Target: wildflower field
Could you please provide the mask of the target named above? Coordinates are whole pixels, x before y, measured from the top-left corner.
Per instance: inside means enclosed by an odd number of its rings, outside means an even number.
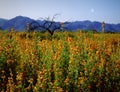
[[[89,33],[80,32],[82,31],[74,32],[55,32],[51,40],[51,38],[48,32],[44,33],[35,32],[31,33],[23,32],[12,32],[14,33],[4,32],[0,31],[0,92],[119,92],[120,90],[120,38],[120,34],[93,33],[87,32]]]

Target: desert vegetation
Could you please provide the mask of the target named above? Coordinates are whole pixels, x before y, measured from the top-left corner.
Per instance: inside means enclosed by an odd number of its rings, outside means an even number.
[[[51,36],[48,31],[44,33],[36,32],[6,32],[0,31],[0,91],[3,92],[118,92],[120,89],[120,38],[120,34],[95,33],[91,32],[85,33],[81,31],[73,32],[55,32],[52,36],[52,41],[51,38],[50,40]]]

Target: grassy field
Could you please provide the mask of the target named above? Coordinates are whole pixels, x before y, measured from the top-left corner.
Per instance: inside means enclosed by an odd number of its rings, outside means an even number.
[[[114,34],[92,33],[84,33],[80,31],[76,32],[55,32],[51,40],[49,33],[34,33],[18,32],[14,33],[4,32],[0,32],[0,91],[3,92],[116,92],[120,91],[120,38],[120,34]]]

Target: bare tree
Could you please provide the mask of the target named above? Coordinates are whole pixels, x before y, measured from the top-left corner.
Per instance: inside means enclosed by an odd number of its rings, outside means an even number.
[[[64,23],[54,22],[56,21],[54,21],[56,17],[58,14],[57,14],[53,16],[52,19],[49,17],[48,17],[44,19],[43,23],[41,23],[41,24],[35,21],[31,22],[32,23],[27,23],[27,31],[30,32],[36,30],[41,30],[48,31],[50,34],[52,36],[56,30],[60,30],[64,29],[64,25],[63,27]]]

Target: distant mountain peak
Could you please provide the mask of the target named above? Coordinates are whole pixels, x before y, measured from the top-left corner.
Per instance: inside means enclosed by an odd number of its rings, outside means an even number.
[[[18,15],[20,16],[13,17],[16,18],[29,18],[29,17]]]
[[[22,19],[31,19],[31,18],[23,16],[17,16],[9,20],[15,19],[19,19],[17,20]]]

